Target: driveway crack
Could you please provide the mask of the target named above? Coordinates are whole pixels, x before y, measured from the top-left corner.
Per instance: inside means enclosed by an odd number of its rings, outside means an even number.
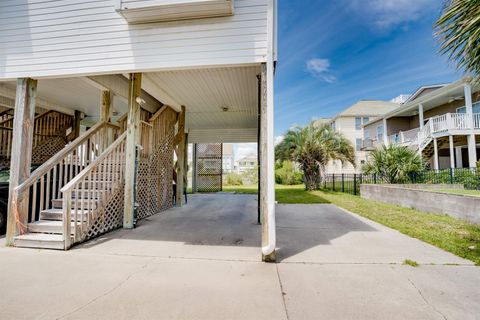
[[[97,296],[86,303],[71,311],[64,314],[57,318],[56,317],[57,320],[62,319],[75,313],[83,309],[101,299],[109,295],[110,295],[122,286],[127,282],[136,274],[140,272],[148,266],[148,262],[146,263],[140,267],[141,270],[136,271],[129,274],[128,274],[126,278],[119,282],[119,283],[109,290],[100,295]],[[152,261],[154,260],[153,258]]]
[[[287,320],[289,320],[289,316],[286,303],[285,297],[286,293],[284,291],[283,285],[281,280],[278,268],[278,264],[275,264],[275,265],[277,276],[279,283],[281,292],[282,300],[286,317]]]
[[[407,277],[407,279],[410,283],[417,291],[425,303],[426,304],[433,310],[438,314],[444,318],[442,319],[448,320],[446,316],[433,305],[428,301],[422,292],[415,284],[411,279]]]

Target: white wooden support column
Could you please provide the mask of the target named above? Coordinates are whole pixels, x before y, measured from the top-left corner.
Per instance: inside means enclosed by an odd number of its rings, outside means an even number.
[[[262,227],[262,260],[268,262],[276,261],[276,254],[275,247],[276,243],[275,224],[275,202],[274,167],[274,156],[273,151],[274,146],[273,137],[274,122],[273,113],[273,83],[268,83],[273,81],[273,70],[269,70],[267,64],[262,64],[261,75],[261,103],[260,126],[260,207]]]
[[[383,135],[384,145],[387,146],[389,145],[388,137],[387,132],[388,132],[387,127],[387,120],[385,117],[383,120]]]
[[[37,80],[27,78],[17,79],[15,106],[15,116],[13,122],[13,131],[11,155],[9,189],[7,224],[6,243],[7,246],[12,246],[14,237],[22,232],[26,230],[28,219],[28,199],[18,200],[14,195],[14,189],[23,182],[30,176],[35,110],[35,104],[37,85]]]
[[[454,146],[454,142],[453,135],[450,135],[449,138],[449,146],[450,164],[450,168],[453,169],[455,168],[455,159]]]
[[[419,114],[419,126],[420,130],[422,130],[424,126],[424,109],[422,104],[419,104],[418,108]]]
[[[437,170],[439,169],[438,152],[438,145],[437,138],[433,138],[434,150],[434,162],[433,160],[434,164],[434,169]]]
[[[455,147],[455,154],[456,164],[456,168],[462,168],[463,166],[463,162],[462,147]]]
[[[177,150],[178,150],[177,155],[177,167],[176,204],[177,207],[182,207],[183,201],[184,179],[186,175],[185,168],[185,150],[186,152],[185,143],[186,139],[185,130],[185,113],[186,111],[185,106],[182,106],[182,110],[180,114],[179,113],[178,131],[177,135],[179,135]]]
[[[474,129],[473,109],[471,85],[467,83],[464,87],[465,104],[468,124],[468,128],[472,131],[467,137],[468,146],[469,164],[469,168],[476,168],[477,157],[475,135],[473,131]]]
[[[469,166],[471,168],[476,168],[477,157],[476,146],[475,136],[476,135],[472,134],[468,136],[467,137],[468,148]]]
[[[126,152],[125,183],[124,208],[124,215],[123,228],[133,228],[134,209],[135,173],[136,146],[139,140],[140,110],[140,105],[137,100],[141,93],[141,73],[131,73],[130,75],[128,99],[127,131],[125,152]]]

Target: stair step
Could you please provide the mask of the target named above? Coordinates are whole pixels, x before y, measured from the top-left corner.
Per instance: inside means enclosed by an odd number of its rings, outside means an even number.
[[[87,208],[89,203],[90,203],[90,208],[92,208],[96,205],[97,201],[98,200],[82,199],[78,199],[77,202],[77,208],[80,209],[81,209],[81,205],[83,202],[83,208],[85,209]],[[53,198],[52,203],[53,208],[59,209],[63,208],[63,199],[54,199]],[[72,198],[71,204],[71,208],[74,208],[75,204],[75,202]]]
[[[52,220],[40,220],[35,222],[31,223],[28,224],[28,231],[31,233],[35,233],[56,234],[63,234],[63,223],[62,221]],[[74,229],[74,222],[71,222],[71,231],[73,235]]]
[[[42,210],[40,213],[40,220],[53,220],[62,221],[63,219],[63,209],[57,208],[50,208],[52,209]],[[82,217],[85,221],[88,210],[78,210],[77,218],[80,222],[82,219]],[[74,220],[74,215],[72,211],[72,214],[71,219]]]
[[[64,249],[64,240],[63,235],[54,234],[32,233],[26,233],[28,234],[21,235],[14,237],[14,243],[16,247],[33,248],[55,249],[62,250]]]

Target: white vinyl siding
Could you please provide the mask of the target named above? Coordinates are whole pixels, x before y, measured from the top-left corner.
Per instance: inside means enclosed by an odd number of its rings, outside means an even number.
[[[267,0],[235,0],[235,12],[233,16],[226,17],[131,25],[115,10],[116,0],[79,1],[73,0],[52,1],[44,0],[32,0],[27,3],[10,0],[0,1],[0,79],[12,79],[20,77],[28,77],[65,76],[98,73],[116,73],[132,71],[151,71],[185,67],[259,63],[266,61],[267,47]]]

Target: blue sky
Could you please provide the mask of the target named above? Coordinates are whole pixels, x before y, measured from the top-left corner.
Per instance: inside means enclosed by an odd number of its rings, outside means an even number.
[[[438,46],[433,37],[432,25],[440,13],[443,1],[435,0],[279,0],[278,43],[278,64],[276,72],[275,93],[275,135],[280,136],[291,126],[297,124],[305,124],[314,118],[330,117],[359,100],[364,99],[375,99],[388,100],[404,93],[411,93],[421,85],[449,82],[460,78],[461,74],[456,72],[454,67],[445,57],[438,54]]]

